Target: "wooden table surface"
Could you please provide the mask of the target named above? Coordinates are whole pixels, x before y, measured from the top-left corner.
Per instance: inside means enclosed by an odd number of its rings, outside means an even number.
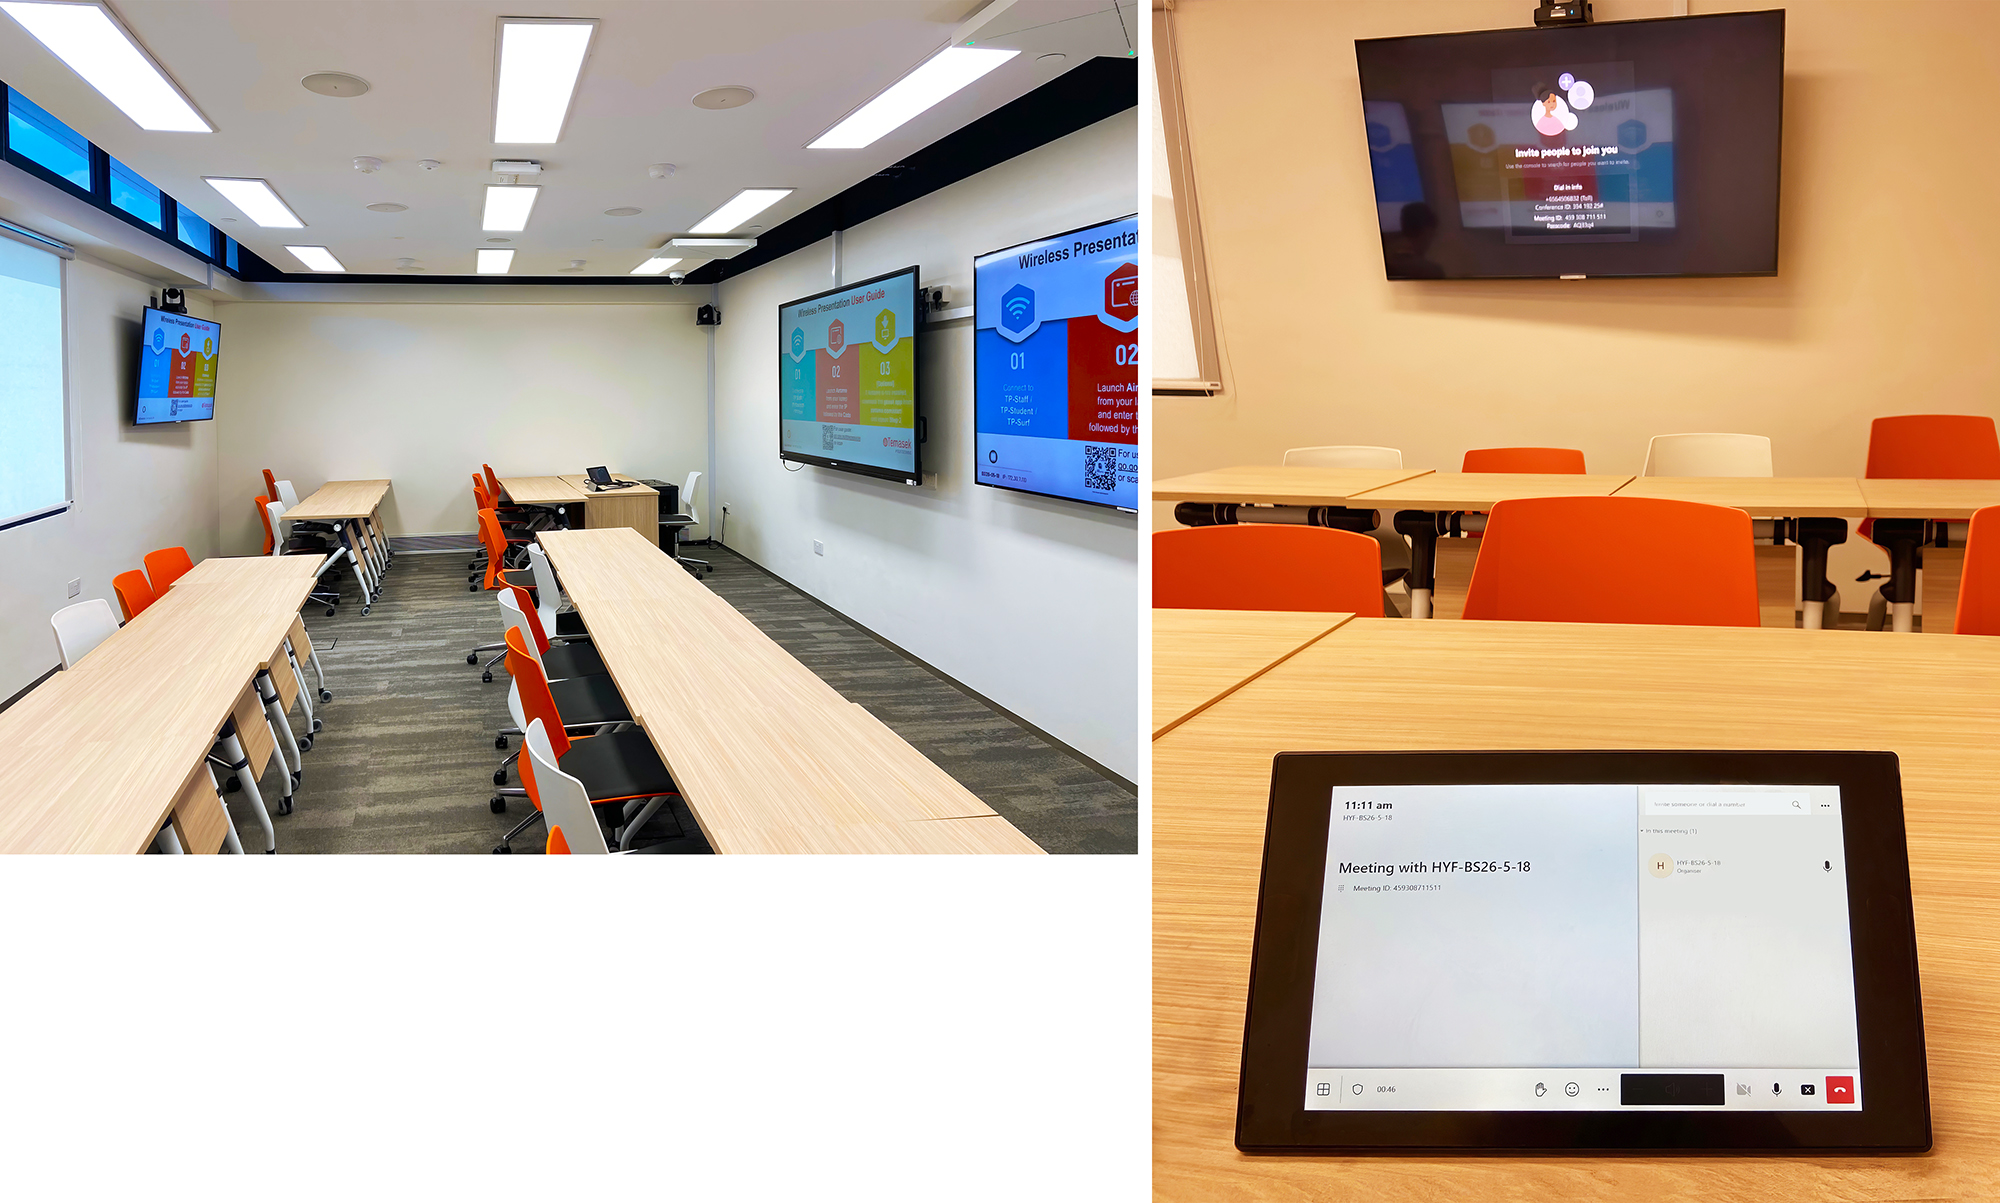
[[[565,505],[585,502],[588,496],[560,476],[509,476],[498,478],[502,489],[508,499],[518,504],[537,505]]]
[[[372,515],[391,485],[388,479],[376,480],[330,481],[284,514],[287,521],[334,521],[364,518]]]
[[[1157,609],[1152,612],[1153,648],[1152,682],[1153,735],[1155,739],[1263,672],[1291,656],[1353,617],[1347,613]]]
[[[1864,478],[1856,482],[1867,502],[1867,515],[1876,518],[1923,518],[1948,521],[1967,521],[1977,509],[2000,504],[2000,480],[1916,480]]]
[[[210,557],[200,562],[174,582],[172,589],[190,585],[227,583],[261,579],[280,579],[296,576],[311,581],[325,557],[310,555],[280,556],[254,556]]]
[[[792,851],[1040,851],[977,798],[862,707],[849,702],[638,532],[625,528],[541,532],[539,536],[629,709],[653,741],[712,846],[719,852]],[[973,827],[940,820],[995,819]]]
[[[1355,506],[1443,511],[1487,511],[1496,503],[1506,499],[1557,496],[1605,496],[1616,492],[1634,478],[1624,475],[1511,474],[1507,473],[1431,473],[1408,480],[1353,495],[1349,503]]]
[[[191,583],[184,579],[70,669],[58,673],[0,715],[0,817],[0,852],[139,853],[146,849],[258,667],[270,663],[312,583],[297,571],[297,557],[244,557]]]
[[[1155,501],[1183,501],[1274,504],[1341,505],[1354,494],[1428,474],[1427,469],[1336,469],[1266,465],[1247,465],[1200,472],[1154,481],[1152,496]]]
[[[659,496],[658,490],[640,483],[634,478],[622,473],[610,473],[614,480],[631,482],[631,487],[600,493],[587,490],[585,486],[589,479],[588,475],[583,473],[562,475],[558,479],[574,488],[587,499],[606,497]]]
[[[1739,508],[1759,517],[1855,517],[1869,512],[1858,481],[1852,478],[1728,478],[1640,476],[1615,492],[1617,496],[1673,499]]]
[[[1914,641],[1866,632],[1355,619],[1181,725],[1154,744],[1155,967],[1154,1190],[1157,1200],[1397,1200],[1712,1199],[1771,1200],[1956,1199],[2000,1196],[2000,826],[2000,639],[1946,636]],[[1936,1146],[1928,1157],[1512,1157],[1248,1158],[1232,1142],[1243,1014],[1272,756],[1282,750],[1669,748],[1890,749],[1902,762]]]

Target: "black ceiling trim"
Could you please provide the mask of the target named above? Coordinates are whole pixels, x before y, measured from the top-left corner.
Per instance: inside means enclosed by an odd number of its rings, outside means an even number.
[[[713,261],[688,274],[688,284],[707,284],[734,277],[829,237],[834,231],[848,229],[1131,108],[1138,104],[1138,64],[1135,58],[1097,56],[759,236],[758,246],[733,258]]]
[[[873,218],[1133,107],[1138,104],[1138,66],[1135,58],[1097,56],[757,237],[759,246],[731,259],[711,261],[686,276],[685,284],[706,285],[741,274]],[[508,276],[284,272],[239,244],[240,280],[258,283],[543,285],[626,285],[646,287],[675,287],[663,277],[572,275]]]

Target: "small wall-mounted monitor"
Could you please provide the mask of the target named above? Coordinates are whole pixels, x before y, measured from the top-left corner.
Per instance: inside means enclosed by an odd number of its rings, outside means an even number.
[[[781,458],[914,485],[921,483],[918,423],[919,394],[915,350],[918,268],[914,266],[786,303],[779,310],[780,418]]]
[[[212,420],[220,349],[220,326],[216,322],[148,308],[144,315],[134,422],[138,425]]]
[[[1138,462],[1138,318],[1137,219],[1134,215],[980,255],[975,261],[975,479],[982,485],[1136,511]]]

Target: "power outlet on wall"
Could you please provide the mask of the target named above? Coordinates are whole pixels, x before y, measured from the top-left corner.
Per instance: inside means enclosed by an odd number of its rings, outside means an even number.
[[[813,553],[818,556],[825,556],[825,551],[823,542],[818,540],[813,540]]]
[[[81,587],[81,578],[69,580],[67,587],[67,596],[74,599],[80,595]]]

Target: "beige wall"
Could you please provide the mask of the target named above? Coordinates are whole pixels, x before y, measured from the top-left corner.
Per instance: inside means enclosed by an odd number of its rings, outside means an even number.
[[[1981,151],[1982,118],[2000,87],[2000,4],[1938,0],[1816,0],[1788,5],[1779,275],[1754,279],[1394,282],[1384,280],[1352,45],[1354,38],[1528,26],[1530,0],[1181,0],[1177,7],[1187,114],[1230,391],[1221,399],[1155,399],[1154,472],[1162,476],[1237,463],[1278,462],[1287,446],[1337,443],[1399,446],[1409,465],[1455,470],[1465,449],[1499,444],[1582,447],[1593,472],[1639,472],[1648,436],[1674,431],[1743,431],[1771,436],[1779,475],[1860,475],[1871,417],[1904,412],[2000,413],[2000,229],[1987,198],[2000,195],[2000,158]],[[1837,550],[1832,572],[1849,610],[1866,602],[1854,574],[1887,565],[1881,552],[1852,545]],[[1599,21],[1670,15],[1670,0],[1597,0]],[[1695,1],[1695,13],[1771,7]],[[1170,507],[1159,506],[1155,526],[1171,525]]]
[[[217,486],[222,550],[229,555],[255,552],[263,537],[252,503],[266,466],[305,496],[329,479],[389,478],[394,484],[383,515],[392,535],[474,531],[470,476],[484,461],[502,475],[575,473],[600,463],[639,477],[679,481],[707,461],[707,338],[695,324],[694,308],[708,290],[659,301],[624,304],[256,302],[217,305],[229,347],[217,381]]]

